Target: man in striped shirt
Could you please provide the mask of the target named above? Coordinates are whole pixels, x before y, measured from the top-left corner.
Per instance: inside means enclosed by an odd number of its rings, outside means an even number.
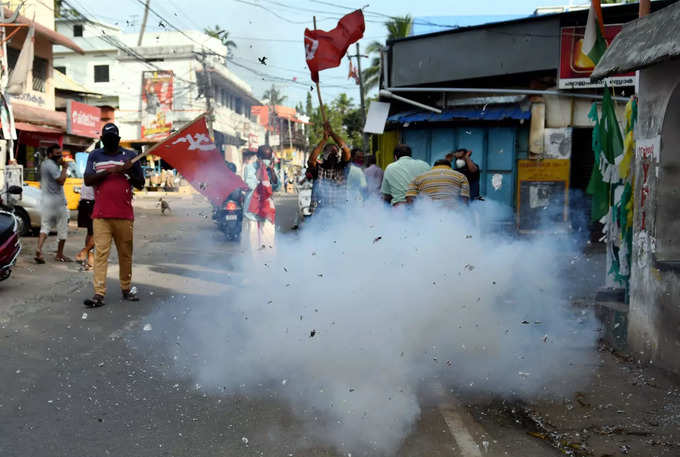
[[[427,195],[431,200],[445,204],[445,206],[454,208],[458,206],[461,201],[467,204],[470,197],[470,190],[469,183],[466,177],[461,173],[452,169],[451,164],[448,160],[443,159],[436,161],[432,169],[418,176],[411,182],[407,191],[406,196],[408,203],[413,203],[414,199],[420,195]]]

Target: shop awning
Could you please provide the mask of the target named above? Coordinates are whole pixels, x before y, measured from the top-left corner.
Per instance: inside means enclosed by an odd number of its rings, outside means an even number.
[[[464,107],[445,110],[440,114],[427,111],[415,110],[400,113],[393,115],[388,118],[388,122],[400,123],[421,122],[446,122],[456,120],[468,120],[499,121],[508,119],[519,120],[527,120],[531,118],[531,114],[530,110],[523,110],[519,104],[508,105],[471,107]]]
[[[12,101],[11,105],[16,123],[23,122],[29,123],[32,125],[40,125],[42,124],[55,127],[62,131],[66,131],[66,113],[37,107],[18,102]]]
[[[18,130],[35,133],[43,133],[48,134],[63,135],[64,133],[62,130],[50,127],[40,126],[25,122],[15,122],[16,131]]]

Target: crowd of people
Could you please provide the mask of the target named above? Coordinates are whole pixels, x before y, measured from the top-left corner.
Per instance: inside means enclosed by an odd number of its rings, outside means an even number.
[[[471,158],[471,150],[457,149],[431,165],[412,157],[412,149],[404,143],[394,148],[394,161],[383,170],[377,166],[375,155],[366,157],[360,148],[351,149],[340,135],[333,131],[329,123],[325,123],[322,138],[309,157],[305,178],[312,181],[312,210],[317,216],[327,210],[341,208],[370,199],[381,200],[393,207],[412,205],[418,199],[427,198],[451,209],[468,204],[471,199],[479,199],[480,168]],[[94,295],[85,301],[86,307],[104,306],[108,260],[112,243],[116,245],[119,261],[119,276],[122,299],[130,301],[138,301],[136,289],[131,286],[134,212],[132,206],[133,188],[141,189],[145,182],[140,162],[134,163],[135,152],[120,147],[120,138],[117,126],[110,123],[103,126],[101,140],[102,147],[91,152],[88,157],[78,211],[78,226],[87,230],[85,244],[76,257],[85,270],[94,269],[93,281]],[[56,230],[58,242],[55,260],[59,262],[72,262],[63,254],[68,232],[69,213],[64,192],[67,170],[60,147],[55,145],[48,148],[47,156],[41,167],[41,229],[35,256],[36,263],[44,264],[43,246],[49,234]],[[249,201],[257,187],[264,185],[274,193],[282,186],[273,167],[273,152],[270,146],[260,146],[256,159],[245,168],[244,180],[249,189],[244,205],[245,227],[252,246],[274,246],[275,223],[250,211]]]
[[[471,159],[472,151],[465,149],[458,149],[447,154],[444,159],[437,160],[432,167],[427,162],[413,158],[411,148],[405,144],[398,144],[394,150],[394,161],[383,170],[377,166],[375,156],[370,156],[364,162],[364,152],[358,148],[350,149],[344,140],[332,130],[331,125],[326,122],[322,139],[310,155],[306,176],[313,182],[312,195],[312,204],[315,214],[327,208],[338,208],[371,198],[380,198],[393,207],[413,204],[418,198],[428,198],[450,208],[454,208],[462,204],[468,204],[470,200],[479,199],[479,183],[480,175],[479,166]]]

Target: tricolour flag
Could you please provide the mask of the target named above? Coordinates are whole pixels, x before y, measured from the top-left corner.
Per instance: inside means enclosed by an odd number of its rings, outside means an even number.
[[[582,52],[590,58],[594,65],[598,65],[597,64],[607,49],[607,44],[604,35],[604,27],[603,18],[600,0],[591,0],[591,5],[589,11],[586,28],[583,41]]]

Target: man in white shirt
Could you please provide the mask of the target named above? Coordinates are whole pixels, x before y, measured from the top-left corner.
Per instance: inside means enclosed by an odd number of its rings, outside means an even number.
[[[411,157],[412,153],[411,148],[405,144],[400,144],[395,147],[394,152],[395,161],[387,166],[384,173],[381,189],[384,199],[393,206],[407,203],[406,194],[410,184],[414,178],[430,170],[430,165],[426,162]]]

